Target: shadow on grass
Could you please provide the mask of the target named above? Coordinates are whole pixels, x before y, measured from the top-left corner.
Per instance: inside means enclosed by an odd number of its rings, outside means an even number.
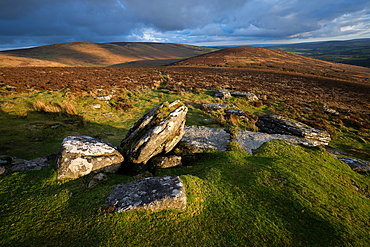
[[[184,167],[158,171],[158,176],[171,175],[179,175],[184,183],[187,195],[187,209],[183,212],[166,210],[154,213],[146,212],[130,212],[106,215],[99,213],[106,197],[115,185],[132,180],[129,176],[117,174],[108,174],[108,180],[91,189],[87,187],[94,174],[70,181],[56,181],[56,172],[53,166],[41,171],[25,172],[16,172],[0,176],[0,246],[81,246],[144,245],[161,246],[178,245],[227,245],[272,246],[292,245],[297,246],[341,246],[351,241],[352,235],[346,238],[348,230],[337,217],[330,218],[326,208],[310,200],[302,191],[298,180],[284,166],[294,162],[310,167],[311,162],[301,149],[295,149],[297,157],[284,161],[284,157],[270,154],[253,156],[241,150],[206,153]],[[60,118],[53,119],[64,127],[51,130],[43,128],[37,132],[46,137],[47,143],[60,143],[48,148],[48,153],[58,151],[61,141],[67,134],[90,135],[109,127],[87,122],[87,127],[63,125]],[[15,128],[26,125],[18,122],[34,123],[35,119],[49,127],[45,114],[32,113],[23,120],[18,117],[6,116],[1,111],[1,122],[7,117]],[[274,142],[270,149],[289,151],[285,146]],[[25,147],[32,152],[41,147],[26,143]],[[122,134],[123,130],[108,128]],[[10,128],[13,134],[21,130]],[[328,191],[333,189],[329,186],[322,188]]]

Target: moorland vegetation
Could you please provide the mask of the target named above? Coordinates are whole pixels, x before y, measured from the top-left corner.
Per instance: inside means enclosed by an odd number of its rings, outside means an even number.
[[[261,114],[271,113],[284,116],[327,131],[332,139],[327,148],[298,146],[277,140],[266,143],[250,154],[241,149],[235,142],[231,142],[226,152],[208,151],[187,166],[158,170],[154,176],[179,175],[186,189],[187,207],[184,211],[166,210],[155,212],[145,211],[105,214],[103,203],[114,185],[134,180],[131,174],[107,174],[108,180],[88,190],[88,184],[93,174],[74,180],[58,181],[54,162],[47,168],[39,171],[15,172],[0,175],[0,246],[167,246],[178,245],[201,246],[223,245],[244,246],[366,246],[370,240],[370,176],[352,170],[349,166],[332,156],[332,150],[340,151],[342,156],[370,161],[370,87],[366,70],[342,70],[332,74],[344,73],[347,77],[322,74],[322,67],[302,69],[289,64],[272,67],[256,65],[232,65],[228,56],[219,63],[207,62],[211,54],[194,59],[203,63],[184,61],[171,66],[151,67],[35,68],[0,68],[0,154],[31,159],[57,153],[64,137],[74,135],[84,135],[98,138],[118,146],[128,130],[141,115],[162,102],[181,99],[188,108],[186,124],[222,128],[233,134],[239,129],[258,131],[255,122]],[[247,113],[249,121],[228,117],[221,111],[208,112],[201,107],[201,103],[219,103],[232,104]],[[261,100],[250,102],[243,98],[219,99],[213,93],[219,89],[254,93]],[[325,107],[333,108],[338,114],[324,111]],[[314,66],[314,60],[307,60],[310,66]],[[292,71],[282,69],[292,67]],[[111,96],[103,99],[98,96]],[[305,73],[312,69],[312,74]]]

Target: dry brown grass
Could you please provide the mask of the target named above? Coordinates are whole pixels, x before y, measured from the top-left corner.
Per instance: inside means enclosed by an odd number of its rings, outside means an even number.
[[[65,102],[61,104],[53,105],[47,105],[41,101],[37,100],[37,101],[33,103],[33,109],[38,112],[51,113],[62,113],[70,115],[77,115],[77,112],[74,106],[68,102]]]

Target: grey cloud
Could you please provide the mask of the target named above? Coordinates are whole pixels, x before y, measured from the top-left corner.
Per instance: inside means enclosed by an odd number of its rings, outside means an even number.
[[[0,0],[0,44],[39,43],[56,43],[70,41],[87,41],[96,42],[138,40],[151,40],[186,43],[224,40],[228,42],[237,40],[272,39],[288,39],[292,37],[332,37],[338,35],[364,33],[369,30],[370,2],[366,0],[270,0],[171,0],[67,0],[63,1],[57,0]]]

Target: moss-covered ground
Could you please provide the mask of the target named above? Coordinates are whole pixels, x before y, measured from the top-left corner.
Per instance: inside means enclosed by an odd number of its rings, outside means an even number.
[[[54,165],[41,171],[17,172],[0,175],[0,246],[367,246],[370,241],[370,175],[356,173],[345,164],[335,159],[324,148],[309,148],[291,145],[282,141],[265,142],[252,156],[241,149],[233,142],[227,152],[208,151],[190,166],[158,170],[156,176],[179,175],[186,187],[187,207],[185,211],[135,212],[104,214],[104,200],[114,185],[133,180],[130,176],[119,174],[108,174],[108,180],[91,189],[86,188],[93,175],[70,181],[57,181]],[[223,127],[232,132],[239,128],[253,131],[257,130],[254,123],[258,115],[266,113],[279,114],[327,129],[332,136],[331,148],[346,152],[356,158],[369,160],[370,140],[367,127],[368,115],[358,112],[347,112],[339,108],[340,116],[321,112],[321,102],[296,102],[260,95],[261,103],[249,103],[244,99],[237,98],[222,100],[215,98],[212,91],[206,90],[196,93],[146,89],[121,93],[108,103],[96,99],[88,94],[77,96],[66,91],[16,93],[2,94],[0,98],[0,154],[30,159],[58,152],[63,138],[69,135],[86,135],[96,137],[118,146],[132,124],[151,108],[165,101],[180,99],[188,106],[187,125],[202,125],[212,127]],[[206,102],[231,103],[248,113],[250,121],[246,122],[225,115],[220,112],[205,112],[200,105]],[[118,98],[132,106],[121,109],[115,107]],[[40,110],[35,104],[41,101],[46,107]],[[92,108],[94,104],[101,104],[99,109]]]

